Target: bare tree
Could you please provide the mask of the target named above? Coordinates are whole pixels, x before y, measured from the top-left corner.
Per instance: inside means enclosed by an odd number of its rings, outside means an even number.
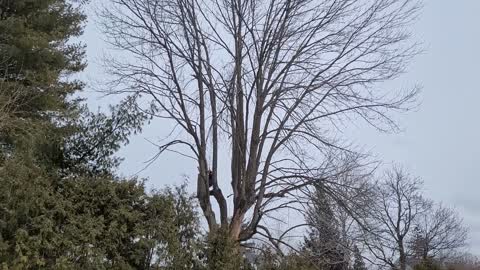
[[[289,202],[296,192],[314,183],[328,180],[353,166],[351,162],[342,162],[350,152],[337,135],[345,121],[362,119],[380,130],[389,131],[397,128],[391,112],[410,108],[418,92],[416,88],[405,91],[382,89],[379,83],[396,78],[418,51],[407,29],[419,10],[418,1],[413,0],[183,0],[110,0],[101,13],[107,38],[115,48],[122,50],[122,59],[115,58],[107,63],[117,79],[111,94],[129,94],[138,100],[138,105],[157,118],[172,121],[175,125],[167,143],[159,146],[159,154],[168,150],[193,158],[198,166],[197,196],[210,230],[225,228],[233,240],[246,240],[257,234],[261,220],[274,211],[291,206]],[[229,148],[230,177],[219,179],[219,153],[221,148]],[[227,204],[227,199],[218,182],[231,181],[232,202]],[[215,202],[219,208],[220,218],[214,210]]]
[[[393,170],[386,172],[384,181],[379,188],[377,198],[377,203],[372,205],[369,222],[368,222],[365,241],[365,245],[375,259],[379,261],[381,265],[385,265],[394,269],[405,270],[410,253],[407,245],[411,235],[414,230],[415,223],[420,216],[428,211],[431,207],[431,202],[424,199],[421,194],[421,181],[409,175],[403,170],[395,167]]]
[[[422,260],[433,259],[440,261],[453,257],[463,248],[468,244],[466,244],[468,233],[468,229],[464,226],[463,221],[453,209],[440,205],[419,216],[415,223],[415,234],[410,241],[410,243],[413,255]]]

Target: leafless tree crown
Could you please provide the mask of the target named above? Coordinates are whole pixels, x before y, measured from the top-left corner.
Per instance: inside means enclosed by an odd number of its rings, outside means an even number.
[[[379,129],[388,130],[397,128],[391,117],[391,111],[408,109],[418,90],[399,91],[382,89],[379,83],[395,78],[402,72],[408,62],[417,52],[417,45],[411,42],[408,27],[419,10],[418,1],[412,0],[162,0],[111,0],[102,13],[105,31],[111,44],[130,55],[109,62],[110,69],[117,77],[115,89],[110,93],[129,93],[138,98],[138,105],[149,105],[148,110],[153,116],[172,121],[175,125],[170,142],[158,147],[160,153],[168,149],[194,158],[198,165],[198,199],[210,228],[227,227],[233,239],[244,240],[254,235],[263,216],[279,206],[271,203],[290,195],[304,187],[347,169],[351,159],[341,169],[333,165],[348,152],[335,136],[344,121],[362,119]],[[230,177],[232,193],[232,209],[228,209],[224,191],[218,186],[219,152],[222,145],[230,148]],[[214,203],[219,204],[219,214],[211,208]]]
[[[410,241],[411,247],[416,254],[413,254],[423,259],[429,259],[434,258],[440,260],[450,260],[455,258],[455,256],[467,246],[468,230],[465,226],[462,219],[455,210],[441,205],[437,205],[439,206],[433,207],[419,217],[415,223],[415,234]]]
[[[378,263],[376,264],[387,266],[393,269],[405,270],[407,266],[407,261],[411,256],[411,251],[408,247],[408,242],[415,226],[416,222],[421,215],[425,214],[430,210],[432,203],[421,195],[422,182],[417,178],[413,177],[400,168],[395,168],[386,172],[380,186],[378,187],[376,203],[372,205],[368,221],[366,227],[367,231],[365,235],[365,245]]]

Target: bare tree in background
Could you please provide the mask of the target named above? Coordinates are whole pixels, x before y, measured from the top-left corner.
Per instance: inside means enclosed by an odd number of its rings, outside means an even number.
[[[463,221],[453,209],[440,205],[419,216],[415,223],[415,234],[410,241],[410,243],[413,255],[419,259],[423,260],[434,259],[440,261],[444,261],[455,257],[467,244],[468,229],[464,226]]]
[[[385,173],[385,178],[378,191],[377,202],[371,206],[370,221],[366,227],[371,230],[366,231],[365,245],[376,260],[380,262],[378,264],[390,267],[393,269],[405,270],[407,265],[407,260],[411,255],[408,246],[408,241],[414,230],[415,223],[419,217],[431,209],[431,202],[423,198],[420,190],[422,184],[420,180],[409,175],[400,168],[395,168]]]
[[[416,0],[183,0],[110,0],[101,14],[108,39],[116,48],[122,51],[122,58],[108,62],[110,69],[117,77],[115,88],[109,93],[128,94],[138,99],[138,105],[157,118],[168,120],[175,124],[167,143],[159,145],[159,153],[169,150],[194,159],[198,167],[197,196],[210,230],[225,229],[233,240],[247,240],[258,232],[261,220],[274,211],[290,206],[296,193],[314,183],[328,181],[357,165],[358,160],[350,155],[352,149],[342,143],[338,136],[345,122],[362,119],[380,130],[391,131],[397,128],[391,116],[392,112],[410,108],[418,92],[416,88],[405,91],[382,89],[379,83],[393,79],[403,72],[406,65],[417,52],[417,45],[411,42],[407,28],[416,16],[420,6]],[[219,152],[229,147],[230,177],[219,179]],[[219,182],[231,181],[231,203],[227,203],[226,191],[220,188]],[[214,211],[215,204],[219,205],[219,212]]]

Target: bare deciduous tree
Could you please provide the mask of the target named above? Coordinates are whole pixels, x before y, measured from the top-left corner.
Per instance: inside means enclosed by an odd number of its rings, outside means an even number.
[[[265,215],[290,204],[277,201],[290,198],[301,189],[320,181],[324,181],[353,166],[347,161],[339,169],[337,165],[350,150],[337,137],[344,122],[361,119],[381,130],[397,129],[390,113],[410,108],[418,92],[416,88],[405,91],[382,89],[379,83],[396,78],[417,51],[417,46],[411,41],[407,27],[416,16],[420,6],[416,0],[195,0],[111,0],[101,14],[108,40],[125,54],[121,59],[114,59],[107,64],[117,77],[116,86],[110,93],[130,94],[138,99],[138,106],[149,104],[144,109],[156,117],[172,121],[175,125],[169,141],[159,147],[159,153],[169,150],[193,157],[198,166],[197,197],[211,231],[221,227],[227,230],[234,241],[252,238]],[[225,147],[229,148],[231,190],[233,194],[230,205],[218,182],[227,180],[219,178],[219,150]],[[219,208],[220,218],[214,210],[215,202]]]
[[[407,258],[411,255],[407,245],[419,216],[427,212],[431,207],[431,202],[423,198],[421,194],[421,183],[419,179],[412,177],[400,168],[394,168],[393,170],[386,172],[384,180],[379,188],[377,196],[377,203],[373,204],[371,208],[370,219],[367,226],[365,245],[376,260],[380,262],[379,264],[385,265],[394,269],[405,270],[407,265]]]
[[[435,259],[441,261],[453,256],[459,252],[461,248],[466,246],[468,231],[464,225],[462,220],[453,209],[441,205],[427,211],[416,220],[415,232],[417,232],[410,241],[412,250],[418,258],[425,260],[430,259]]]

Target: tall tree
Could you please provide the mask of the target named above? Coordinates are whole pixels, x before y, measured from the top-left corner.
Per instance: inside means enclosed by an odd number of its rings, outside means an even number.
[[[182,230],[190,230],[190,224],[196,224],[194,219],[188,219],[193,223],[187,223],[186,214],[177,213],[175,209],[176,200],[166,195],[148,197],[142,184],[135,180],[123,180],[114,176],[113,171],[119,160],[111,155],[123,144],[127,142],[129,134],[138,130],[144,118],[138,111],[132,111],[127,102],[112,109],[112,115],[89,113],[79,100],[73,98],[74,93],[82,88],[82,83],[70,80],[68,75],[83,70],[83,44],[68,42],[81,34],[84,18],[81,7],[87,1],[53,0],[22,0],[18,1],[2,0],[0,6],[0,127],[0,264],[3,269],[139,269],[155,264],[148,255],[162,251],[169,256],[176,250],[177,258],[188,258],[188,238],[193,239],[190,231],[187,237]],[[167,245],[169,250],[158,249],[163,245]],[[153,219],[164,221],[152,225]],[[162,265],[168,265],[169,260],[165,259]],[[193,210],[187,207],[185,213]]]
[[[80,82],[67,81],[64,75],[79,71],[84,67],[83,58],[83,44],[68,43],[68,40],[81,34],[83,21],[85,17],[79,8],[81,3],[61,0],[32,0],[14,1],[2,0],[0,4],[0,30],[1,88],[2,118],[7,120],[0,129],[0,186],[2,190],[0,200],[2,206],[0,211],[2,251],[1,261],[8,268],[30,268],[50,264],[65,243],[52,229],[52,225],[65,209],[61,197],[57,197],[54,185],[60,179],[56,177],[63,159],[62,145],[69,131],[62,124],[67,117],[76,113],[76,101],[70,101],[68,96],[81,88]]]
[[[406,30],[420,9],[416,0],[321,0],[273,0],[265,1],[243,0],[167,0],[163,1],[141,0],[112,0],[107,3],[102,13],[105,32],[114,47],[132,55],[113,60],[108,63],[113,74],[117,75],[116,88],[109,93],[133,94],[138,98],[137,106],[146,104],[154,117],[171,121],[175,127],[166,143],[159,146],[159,154],[168,149],[193,158],[198,168],[197,197],[211,231],[223,226],[234,240],[247,240],[266,226],[259,227],[261,220],[279,208],[275,201],[291,199],[295,192],[304,187],[329,178],[342,154],[347,147],[339,143],[337,129],[340,122],[351,119],[361,119],[381,130],[396,129],[391,112],[407,109],[417,94],[417,88],[405,92],[379,88],[377,84],[397,77],[417,51]],[[228,170],[220,168],[220,150],[230,148]],[[232,196],[225,197],[228,188],[223,184],[230,183]],[[220,171],[229,171],[230,175],[219,175]],[[214,212],[216,203],[220,212]]]

